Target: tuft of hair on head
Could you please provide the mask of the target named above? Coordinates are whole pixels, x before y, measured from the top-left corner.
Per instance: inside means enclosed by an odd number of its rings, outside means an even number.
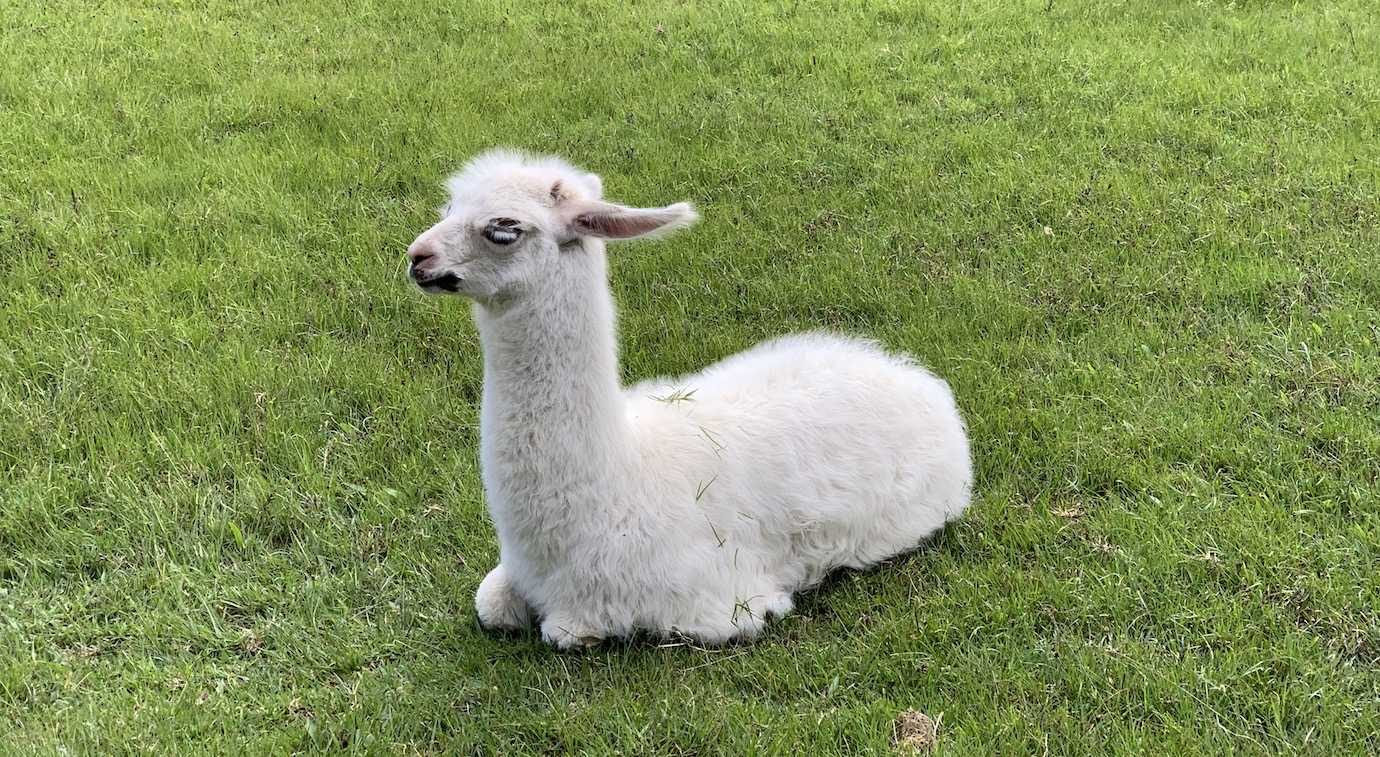
[[[533,181],[540,179],[549,181],[553,184],[549,192],[553,203],[559,195],[599,198],[602,193],[602,182],[598,176],[583,171],[560,157],[530,153],[508,147],[499,147],[484,151],[470,160],[445,183],[452,195],[464,196],[484,191],[500,178],[525,175]]]

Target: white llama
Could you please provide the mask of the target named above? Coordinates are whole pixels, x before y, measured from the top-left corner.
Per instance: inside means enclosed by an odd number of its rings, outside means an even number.
[[[539,618],[542,638],[562,649],[642,631],[687,636],[707,645],[756,637],[767,618],[791,612],[793,593],[811,586],[837,567],[862,568],[916,547],[969,505],[972,473],[965,428],[947,384],[911,362],[863,341],[822,334],[803,334],[772,340],[690,376],[620,388],[614,308],[606,276],[605,240],[647,237],[686,226],[698,218],[689,204],[637,210],[601,201],[602,181],[556,158],[493,150],[476,158],[448,182],[450,201],[440,221],[409,246],[410,276],[425,291],[470,297],[485,357],[480,431],[483,481],[500,548],[500,563],[482,580],[474,600],[478,618],[487,629],[519,629]]]

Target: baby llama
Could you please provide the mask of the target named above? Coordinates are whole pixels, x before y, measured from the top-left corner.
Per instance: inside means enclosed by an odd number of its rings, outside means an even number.
[[[539,619],[542,638],[562,650],[643,631],[715,645],[758,636],[767,618],[791,612],[793,593],[812,586],[837,567],[862,568],[915,548],[969,505],[972,474],[966,431],[948,385],[914,363],[865,341],[817,333],[777,338],[683,378],[652,380],[624,390],[619,381],[614,307],[607,281],[605,242],[661,235],[691,224],[698,218],[689,203],[639,210],[602,201],[602,180],[556,158],[493,150],[477,157],[447,183],[450,199],[441,219],[409,246],[410,276],[424,292],[469,297],[484,352],[480,457],[488,505],[499,541],[500,562],[479,585],[474,603],[480,623],[489,629],[520,629]]]

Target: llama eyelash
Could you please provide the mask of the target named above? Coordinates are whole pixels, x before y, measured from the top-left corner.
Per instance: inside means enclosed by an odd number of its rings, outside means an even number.
[[[483,236],[491,242],[498,245],[509,245],[516,241],[522,235],[522,229],[515,224],[519,223],[511,219],[496,219],[488,224],[482,232]]]
[[[516,242],[518,237],[522,236],[522,229],[505,229],[500,226],[484,226],[484,238],[495,244],[511,244]]]

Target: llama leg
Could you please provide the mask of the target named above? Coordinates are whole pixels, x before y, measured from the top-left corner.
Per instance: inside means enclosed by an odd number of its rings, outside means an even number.
[[[475,597],[475,609],[481,626],[490,630],[520,630],[528,627],[531,622],[531,611],[527,603],[514,591],[504,566],[500,564],[490,571],[480,584]]]
[[[723,607],[688,620],[676,623],[667,629],[668,636],[688,637],[707,647],[719,647],[739,641],[750,641],[759,636],[767,624],[767,618],[780,618],[792,611],[791,594],[777,592],[772,594],[757,594]]]
[[[696,622],[676,630],[707,646],[718,646],[741,640],[753,640],[765,629],[768,618],[782,618],[793,610],[793,602],[790,593],[776,592],[770,594],[754,595],[747,599],[736,601],[729,611],[701,617]]]
[[[783,618],[791,613],[794,608],[792,595],[786,592],[782,592],[769,596],[764,604],[764,611],[767,615],[778,619]]]
[[[604,640],[606,634],[576,620],[573,616],[557,612],[545,617],[540,625],[543,641],[561,650],[567,650],[595,646]]]

